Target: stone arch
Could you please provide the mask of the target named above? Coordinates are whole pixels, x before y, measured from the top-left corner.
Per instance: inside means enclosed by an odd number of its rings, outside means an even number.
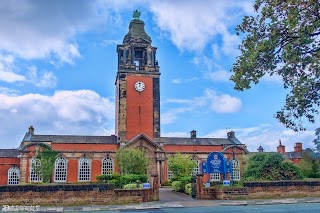
[[[20,148],[21,151],[24,151],[28,148],[34,146],[39,146],[47,149],[52,150],[51,146],[49,146],[49,145],[42,142],[34,142],[27,144]]]

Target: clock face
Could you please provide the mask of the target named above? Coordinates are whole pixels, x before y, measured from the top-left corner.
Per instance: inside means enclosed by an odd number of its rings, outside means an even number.
[[[136,91],[141,92],[145,89],[145,84],[143,82],[139,81],[135,83],[135,87]]]

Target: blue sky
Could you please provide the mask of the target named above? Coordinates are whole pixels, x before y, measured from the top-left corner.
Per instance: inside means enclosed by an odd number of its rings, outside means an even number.
[[[139,9],[148,35],[152,38],[152,45],[158,48],[157,55],[160,67],[161,77],[161,135],[188,137],[191,130],[197,130],[197,137],[226,137],[226,131],[234,130],[238,138],[248,146],[249,151],[255,151],[260,144],[268,151],[275,151],[280,139],[290,152],[295,142],[302,142],[304,147],[313,147],[314,130],[317,125],[307,124],[307,131],[296,133],[283,127],[274,117],[275,112],[284,104],[286,92],[279,77],[265,76],[258,85],[245,92],[238,92],[233,89],[234,84],[229,80],[231,67],[239,52],[237,48],[241,41],[241,37],[235,35],[235,26],[241,22],[244,15],[253,14],[252,1],[222,0],[149,1],[143,0],[96,1],[76,0],[12,1],[0,1],[0,25],[1,29],[0,40],[0,148],[9,148],[18,147],[29,125],[33,125],[37,134],[107,135],[114,134],[114,112],[115,78],[117,70],[116,44],[121,44],[124,36],[128,31],[128,27],[134,10]]]

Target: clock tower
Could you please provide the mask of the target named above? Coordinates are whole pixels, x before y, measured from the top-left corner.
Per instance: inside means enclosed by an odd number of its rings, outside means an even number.
[[[126,142],[143,133],[146,136],[156,142],[160,139],[160,134],[160,75],[158,63],[156,59],[156,48],[151,46],[152,40],[146,33],[144,27],[144,22],[140,18],[140,12],[135,11],[129,27],[129,31],[125,36],[121,45],[117,45],[118,63],[118,69],[116,77],[116,135],[118,136],[118,140],[122,146],[126,144]]]

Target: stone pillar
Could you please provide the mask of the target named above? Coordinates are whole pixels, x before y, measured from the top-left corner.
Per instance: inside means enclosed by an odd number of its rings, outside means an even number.
[[[204,193],[203,186],[203,174],[197,174],[196,185],[196,198],[199,199],[203,199],[204,195],[202,194]]]
[[[164,183],[164,161],[161,161],[160,164],[160,183],[163,187]]]
[[[28,163],[28,158],[26,153],[21,152],[20,163],[20,175],[21,173],[20,179],[20,183],[26,183],[27,179],[27,175]]]
[[[157,174],[153,174],[152,176],[151,174],[152,180],[152,187],[153,199],[154,201],[158,201],[159,199],[159,181],[158,176]]]

